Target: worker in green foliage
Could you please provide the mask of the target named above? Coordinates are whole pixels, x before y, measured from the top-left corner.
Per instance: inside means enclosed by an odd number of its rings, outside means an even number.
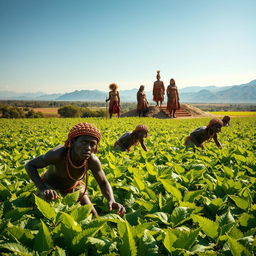
[[[49,151],[45,154],[33,159],[27,163],[25,167],[28,174],[32,180],[36,185],[38,189],[38,195],[45,200],[55,200],[59,198],[57,191],[58,191],[63,195],[77,191],[80,191],[79,199],[81,205],[92,204],[89,198],[87,190],[88,184],[88,170],[90,169],[95,179],[99,185],[102,193],[108,201],[109,210],[115,209],[118,214],[122,215],[126,212],[124,206],[116,202],[113,193],[112,189],[101,167],[101,163],[95,154],[101,137],[100,132],[95,126],[89,123],[81,123],[74,126],[70,131],[64,146],[58,146]],[[48,170],[40,177],[37,170],[40,168],[44,168],[49,166]],[[96,210],[93,206],[92,211],[93,215],[98,215]],[[82,181],[85,176],[87,182]]]

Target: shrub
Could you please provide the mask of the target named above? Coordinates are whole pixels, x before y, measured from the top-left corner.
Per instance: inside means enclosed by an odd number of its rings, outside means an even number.
[[[79,107],[75,105],[68,105],[64,106],[58,109],[58,114],[62,117],[79,117],[81,112],[80,107]]]

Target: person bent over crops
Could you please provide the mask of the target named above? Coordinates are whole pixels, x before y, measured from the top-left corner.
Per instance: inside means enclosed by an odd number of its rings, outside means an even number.
[[[230,126],[230,120],[231,120],[230,116],[224,116],[222,120],[223,124],[224,127],[229,126]]]
[[[123,151],[130,151],[130,147],[134,145],[134,146],[140,143],[142,147],[145,151],[148,151],[146,146],[144,143],[144,138],[146,138],[148,134],[148,127],[144,125],[137,125],[135,129],[131,132],[127,132],[124,134],[115,142],[114,147],[115,149]]]
[[[204,148],[203,143],[212,139],[213,138],[216,145],[220,148],[222,148],[220,143],[218,140],[217,133],[219,133],[220,132],[223,125],[223,123],[221,120],[217,119],[212,119],[207,126],[200,127],[194,130],[185,140],[185,146],[190,147],[195,147],[195,146],[199,147]]]
[[[90,169],[95,179],[99,185],[102,193],[107,200],[108,200],[109,210],[116,209],[118,214],[122,215],[126,212],[124,206],[115,201],[112,189],[101,167],[101,163],[95,154],[96,153],[101,136],[100,132],[93,124],[87,123],[79,123],[72,128],[64,145],[57,146],[49,151],[45,154],[37,157],[28,162],[25,167],[28,174],[37,187],[41,198],[48,200],[54,200],[59,198],[57,191],[64,196],[69,193],[80,190],[80,194],[78,199],[82,205],[91,204],[90,200],[87,193],[88,179],[88,170]],[[46,167],[49,166],[48,170],[40,177],[38,173],[37,169]],[[92,211],[93,215],[99,215],[93,206]],[[85,176],[85,183],[82,181]]]

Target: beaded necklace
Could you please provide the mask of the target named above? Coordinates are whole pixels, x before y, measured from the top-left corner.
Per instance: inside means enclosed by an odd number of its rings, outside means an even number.
[[[67,173],[69,178],[72,180],[77,182],[82,180],[86,174],[86,178],[85,189],[83,193],[80,197],[81,198],[86,192],[88,185],[88,177],[89,179],[88,170],[88,164],[87,160],[84,161],[82,165],[78,166],[74,165],[71,160],[70,154],[70,150],[69,148],[67,152],[66,169]],[[78,168],[83,168],[84,170],[83,174],[77,179],[71,176],[69,169],[69,163],[73,168],[80,169]]]

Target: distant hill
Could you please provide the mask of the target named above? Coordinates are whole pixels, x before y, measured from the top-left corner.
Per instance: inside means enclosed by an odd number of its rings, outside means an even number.
[[[193,92],[193,87],[182,88],[179,90],[181,102],[196,103],[256,103],[256,79],[246,84],[230,86],[220,87],[213,86],[201,87],[195,87]]]
[[[76,91],[70,93],[66,93],[56,98],[57,101],[103,101],[105,98],[106,100],[106,93],[98,90],[79,90],[81,91],[76,90]]]
[[[246,84],[219,87],[215,86],[199,86],[187,87],[179,89],[180,98],[181,102],[190,103],[256,103],[256,79]],[[93,101],[104,101],[108,96],[108,92],[97,90],[78,90],[69,93],[59,94],[46,94],[41,92],[35,93],[18,93],[7,91],[0,91],[0,99],[5,100],[18,100],[53,101],[84,101],[88,102]],[[136,102],[136,97],[138,89],[132,89],[130,90],[123,90],[119,91],[122,102]],[[147,98],[149,102],[152,102],[152,91],[146,91]]]

